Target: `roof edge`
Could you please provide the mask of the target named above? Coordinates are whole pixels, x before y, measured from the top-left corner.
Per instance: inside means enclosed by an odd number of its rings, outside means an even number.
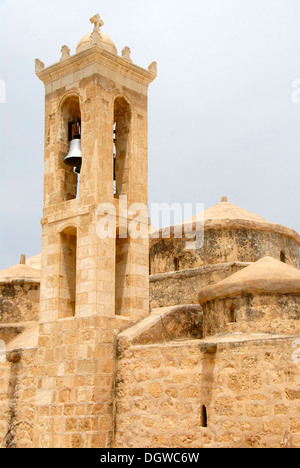
[[[300,279],[290,280],[292,279],[280,279],[276,280],[272,279],[261,279],[257,285],[258,280],[250,280],[245,282],[241,285],[239,281],[224,285],[220,283],[215,285],[207,286],[200,291],[198,295],[198,301],[201,305],[212,300],[236,297],[245,294],[283,294],[295,294],[300,295]]]

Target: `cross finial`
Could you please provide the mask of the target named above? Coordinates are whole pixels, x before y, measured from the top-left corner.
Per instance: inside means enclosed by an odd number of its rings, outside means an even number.
[[[94,23],[94,32],[100,32],[100,26],[101,28],[104,24],[104,23],[100,18],[100,16],[97,12],[91,19],[90,17],[90,21],[93,25]]]

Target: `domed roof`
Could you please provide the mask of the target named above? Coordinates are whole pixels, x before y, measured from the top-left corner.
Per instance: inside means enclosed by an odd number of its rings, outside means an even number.
[[[0,272],[0,283],[24,282],[40,282],[41,273],[39,269],[33,267],[25,264],[25,257],[20,263],[11,267]],[[22,260],[22,255],[21,258]]]
[[[278,224],[273,223],[249,211],[239,207],[227,201],[227,197],[222,197],[222,201],[214,206],[207,209],[182,223],[186,233],[190,228],[193,232],[196,228],[196,221],[198,220],[199,224],[204,221],[204,229],[239,228],[243,228],[266,231],[270,231],[293,238],[300,246],[300,237],[298,233],[292,229]],[[174,229],[178,229],[176,225]]]
[[[224,201],[221,202],[207,209],[199,214],[204,217],[204,221],[213,220],[223,220],[227,219],[232,220],[245,220],[259,222],[269,222],[261,217],[235,205],[226,201],[228,200],[224,197]],[[192,223],[196,221],[197,215],[185,221],[184,224]]]
[[[198,230],[198,225],[201,228],[204,222],[204,229],[219,229],[244,228],[265,231],[270,231],[293,238],[300,246],[300,235],[292,229],[281,225],[272,223],[261,217],[249,211],[239,207],[227,201],[227,197],[222,197],[221,202],[203,211],[179,224],[162,228],[151,233],[151,240],[152,244],[156,243],[160,237],[166,237],[165,233],[170,233],[171,237],[181,237],[182,228],[184,227],[184,233],[191,231],[193,232]]]
[[[215,299],[227,297],[233,297],[245,293],[259,294],[260,293],[277,293],[281,294],[294,293],[300,294],[300,270],[268,256],[261,259],[249,266],[237,272],[216,284],[202,288],[199,293],[198,298],[200,304]]]
[[[109,36],[105,33],[102,31],[100,32],[101,36],[101,45],[104,49],[113,54],[117,55],[117,50],[113,42]],[[91,36],[92,32],[88,32],[90,33],[85,34],[80,40],[76,48],[76,53],[78,53],[82,51],[87,49],[92,46]]]

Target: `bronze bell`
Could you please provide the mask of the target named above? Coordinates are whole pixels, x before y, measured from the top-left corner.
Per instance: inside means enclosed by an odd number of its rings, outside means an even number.
[[[70,147],[69,152],[67,155],[64,159],[64,163],[69,166],[75,167],[76,168],[75,172],[79,173],[80,171],[81,166],[82,162],[81,145],[80,135],[75,135],[71,142],[70,143]]]
[[[81,122],[79,118],[75,120],[68,123],[68,129],[70,145],[69,152],[65,158],[64,157],[64,162],[66,165],[74,167],[74,172],[78,174],[80,173],[81,166],[82,162],[81,145]],[[74,123],[76,127],[75,135],[72,138],[73,128]]]

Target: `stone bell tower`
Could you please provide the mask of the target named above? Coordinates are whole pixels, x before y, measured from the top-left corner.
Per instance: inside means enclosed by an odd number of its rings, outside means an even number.
[[[40,60],[36,59],[36,74],[45,84],[45,148],[44,203],[42,226],[42,262],[38,376],[36,400],[36,418],[38,430],[35,437],[35,446],[42,447],[78,446],[87,447],[108,447],[113,445],[113,419],[114,343],[116,333],[149,314],[148,285],[148,269],[149,249],[148,245],[147,178],[147,86],[156,78],[156,62],[152,63],[147,70],[133,64],[128,46],[123,48],[122,56],[118,56],[114,43],[100,28],[104,25],[98,14],[91,19],[94,29],[79,41],[75,55],[70,55],[70,47],[62,46],[60,61],[46,68]],[[80,160],[73,167],[66,164],[66,157],[70,153],[75,134],[80,140]]]

